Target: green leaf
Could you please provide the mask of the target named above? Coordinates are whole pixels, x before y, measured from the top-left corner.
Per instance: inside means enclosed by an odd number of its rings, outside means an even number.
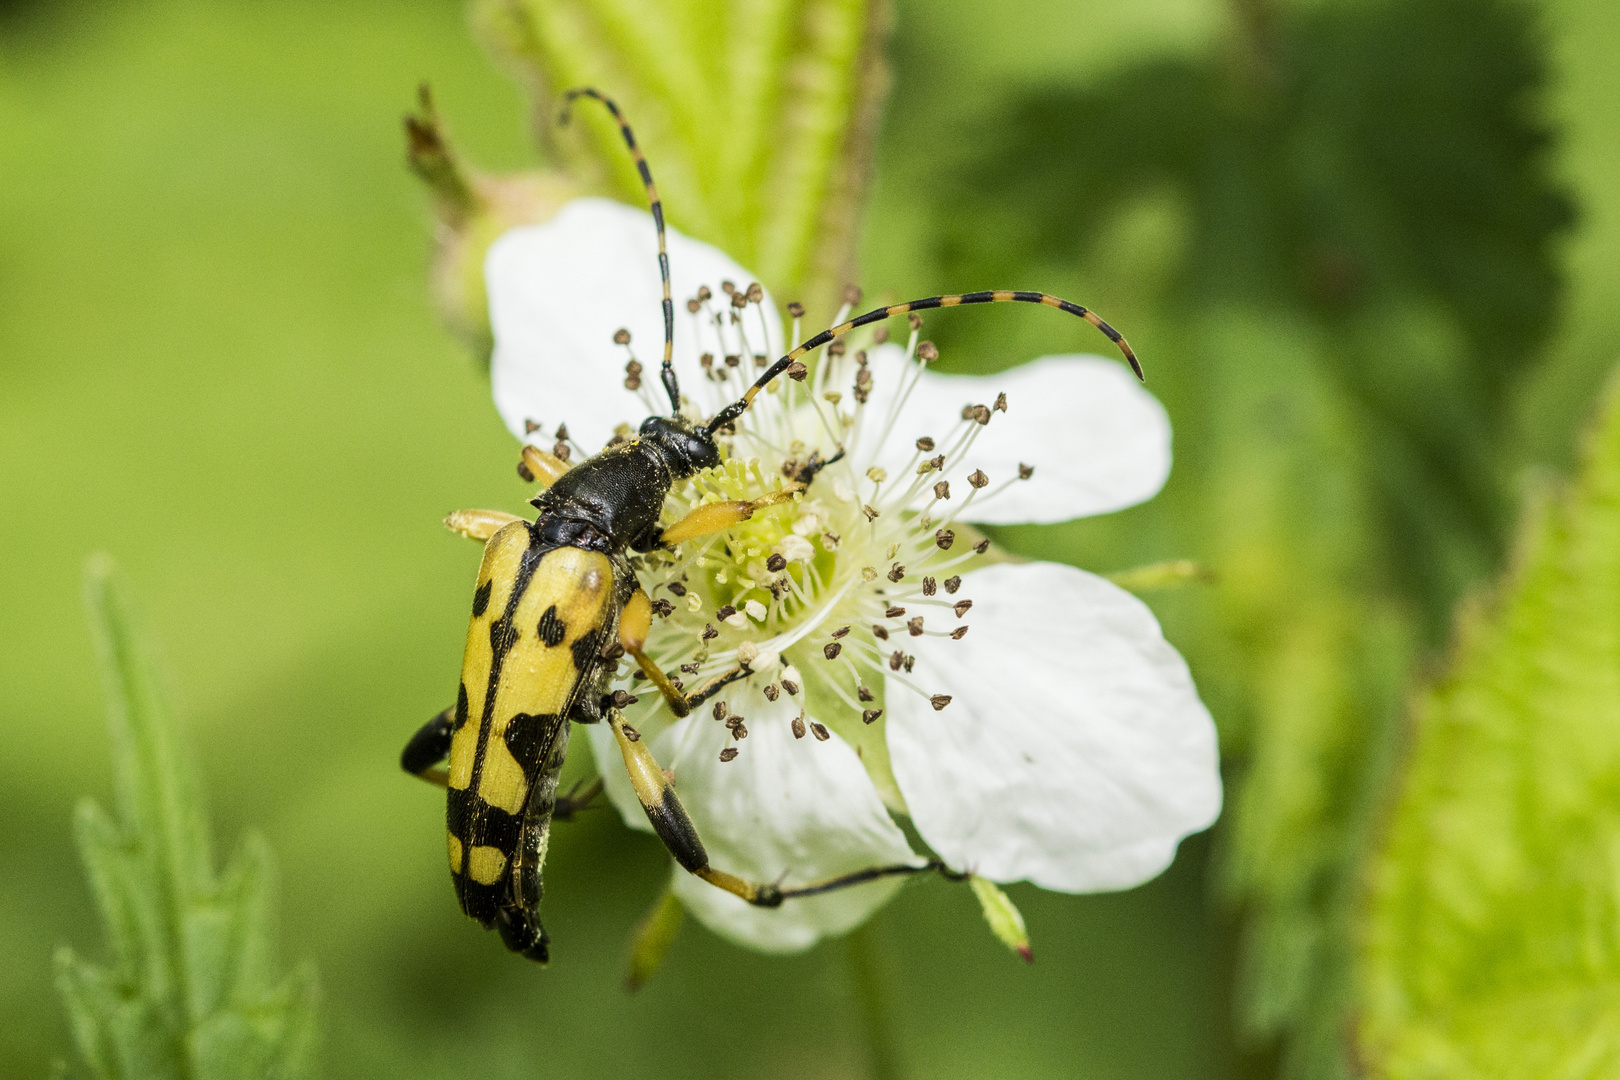
[[[307,969],[278,982],[270,966],[268,897],[273,876],[270,854],[261,839],[249,836],[223,878],[213,869],[208,826],[192,768],[179,743],[178,731],[109,560],[97,556],[86,570],[86,600],[107,688],[118,812],[116,820],[92,802],[81,804],[76,817],[76,838],[113,956],[110,967],[96,966],[64,948],[57,955],[57,982],[80,1053],[95,1076],[125,1080],[293,1080],[309,1074],[314,1038],[315,981]]]
[[[840,286],[852,280],[856,232],[887,75],[881,54],[890,21],[885,0],[605,0],[478,0],[476,16],[493,47],[516,66],[535,95],[537,135],[544,147],[598,187],[636,205],[643,201],[642,187],[616,128],[600,109],[581,102],[573,122],[585,135],[557,129],[559,93],[588,84],[615,98],[626,112],[648,159],[672,224],[727,251],[785,299],[801,300],[824,318],[837,307]]]
[[[1453,652],[1446,674],[1417,698],[1407,777],[1372,869],[1366,933],[1362,1047],[1375,1072],[1392,1077],[1613,1076],[1620,1067],[1620,378],[1612,378],[1573,486],[1533,503],[1513,567],[1494,598],[1466,602],[1459,611]]]

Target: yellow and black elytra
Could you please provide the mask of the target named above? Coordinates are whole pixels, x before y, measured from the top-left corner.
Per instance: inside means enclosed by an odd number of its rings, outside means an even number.
[[[756,906],[767,907],[886,876],[945,869],[938,861],[875,867],[796,888],[749,882],[713,867],[669,777],[622,715],[610,685],[620,657],[630,656],[679,717],[751,671],[744,665],[684,695],[643,651],[654,612],[629,563],[629,552],[647,552],[730,528],[762,508],[791,498],[813,481],[816,469],[803,470],[793,484],[760,500],[704,504],[667,528],[658,523],[672,486],[722,462],[717,435],[745,411],[760,390],[805,354],[855,328],[921,309],[999,302],[1042,303],[1084,318],[1117,343],[1140,378],[1141,370],[1124,338],[1086,308],[1044,293],[999,291],[933,297],[877,309],[819,333],[772,364],[740,399],[703,423],[684,418],[672,360],[673,310],[662,207],[648,167],[618,106],[592,88],[567,93],[597,99],[612,113],[644,183],[658,237],[665,335],[661,380],[670,400],[671,416],[645,419],[637,436],[573,465],[534,447],[523,448],[524,469],[548,486],[531,501],[538,512],[533,522],[497,511],[460,511],[445,519],[449,528],[486,543],[477,578],[457,702],[424,725],[403,749],[404,770],[447,787],[447,849],[456,894],[465,914],[499,931],[509,949],[540,962],[548,960],[548,938],[541,925],[542,872],[552,819],[565,819],[601,790],[600,779],[583,796],[558,797],[557,788],[572,723],[609,722],[639,801],[658,835],[682,868]]]

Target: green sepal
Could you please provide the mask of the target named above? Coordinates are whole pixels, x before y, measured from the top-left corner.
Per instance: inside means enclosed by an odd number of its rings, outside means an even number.
[[[1033,954],[1028,933],[1021,913],[1004,891],[991,881],[976,875],[970,875],[968,880],[974,894],[980,904],[984,917],[992,932],[1001,942],[1027,962],[1033,962]]]
[[[664,961],[684,920],[684,908],[672,889],[666,886],[630,936],[625,983],[626,991],[635,992],[654,976]]]
[[[493,50],[513,67],[534,96],[536,133],[543,149],[595,189],[639,206],[645,202],[640,180],[615,125],[600,107],[581,101],[568,130],[558,129],[560,94],[587,84],[616,99],[633,125],[672,223],[688,234],[720,247],[787,300],[804,301],[817,321],[831,317],[852,274],[858,220],[888,76],[882,53],[891,20],[887,0],[731,0],[719,4],[696,0],[478,0],[473,18]]]
[[[1215,576],[1211,570],[1198,562],[1183,559],[1150,564],[1106,575],[1110,582],[1130,591],[1136,592],[1176,588],[1195,583],[1209,584],[1215,582]]]

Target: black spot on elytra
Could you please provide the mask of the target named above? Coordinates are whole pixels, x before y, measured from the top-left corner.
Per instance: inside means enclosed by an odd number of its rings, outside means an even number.
[[[526,776],[532,777],[542,766],[540,758],[553,738],[557,727],[563,721],[554,714],[533,714],[519,713],[512,717],[506,728],[505,741],[514,758],[524,769]]]
[[[574,666],[581,672],[589,672],[598,661],[598,649],[603,635],[600,628],[594,628],[575,641],[571,647]]]
[[[506,888],[503,883],[484,885],[458,874],[453,877],[464,914],[487,926],[493,926],[504,903]]]
[[[473,617],[481,617],[487,609],[492,589],[493,578],[478,587],[475,593],[472,610]]]
[[[473,790],[451,788],[447,801],[446,827],[448,831],[462,842],[464,850],[476,846],[492,846],[506,854],[509,859],[516,850],[521,831],[521,818],[485,802]]]
[[[466,688],[464,682],[458,686],[458,695],[454,715],[452,730],[459,730],[467,721],[469,713],[469,703]]]
[[[538,633],[540,638],[547,647],[556,647],[564,640],[567,630],[566,624],[558,617],[556,604],[552,604],[541,617],[538,624]]]
[[[490,641],[492,650],[496,656],[503,656],[516,642],[518,638],[518,632],[509,619],[504,616],[490,623]]]

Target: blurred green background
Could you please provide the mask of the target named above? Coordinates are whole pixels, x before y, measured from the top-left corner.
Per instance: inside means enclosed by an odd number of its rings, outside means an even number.
[[[1200,558],[1220,583],[1151,597],[1219,719],[1230,786],[1224,819],[1157,881],[1122,895],[1071,898],[1015,886],[1040,961],[1026,969],[988,935],[968,894],[934,881],[910,888],[872,924],[904,1074],[935,1077],[1327,1076],[1343,1073],[1355,881],[1391,771],[1407,681],[1437,655],[1457,597],[1500,567],[1527,474],[1566,465],[1620,337],[1620,9],[1609,0],[1354,2],[1036,0],[1013,8],[908,0],[895,12],[894,82],[861,249],[863,284],[898,296],[989,286],[1048,288],[1095,306],[1128,332],[1177,428],[1177,472],[1160,500],[1106,520],[1001,533],[1011,548],[1108,572],[1161,558]],[[281,863],[282,956],[319,967],[325,1072],[331,1076],[866,1076],[866,1042],[842,942],[787,960],[744,953],[689,923],[661,974],[635,998],[620,991],[626,935],[666,873],[660,848],[601,812],[557,832],[547,876],[552,968],[526,966],[457,912],[442,868],[441,800],[397,771],[398,748],[454,684],[475,550],[437,525],[457,506],[520,507],[524,493],[479,365],[434,319],[426,285],[432,216],[404,161],[398,119],[426,79],[467,155],[488,169],[533,165],[524,96],[473,41],[460,3],[8,0],[0,9],[0,905],[0,1071],[35,1077],[72,1052],[49,972],[55,945],[94,955],[101,938],[69,833],[74,801],[108,791],[108,752],[78,580],[87,553],[110,550],[126,569],[194,740],[221,840],[261,826]],[[991,369],[1096,341],[1053,320],[988,311],[929,322],[949,366]]]

